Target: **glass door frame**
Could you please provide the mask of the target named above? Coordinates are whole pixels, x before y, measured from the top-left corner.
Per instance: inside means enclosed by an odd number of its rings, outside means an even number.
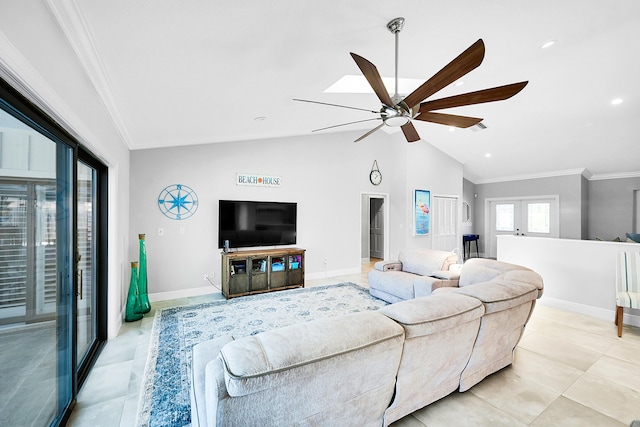
[[[0,77],[0,108],[32,128],[57,144],[56,164],[57,200],[63,203],[60,207],[65,209],[64,213],[57,213],[57,225],[62,227],[58,236],[57,271],[59,282],[57,288],[58,309],[57,324],[61,332],[58,337],[57,414],[51,426],[64,425],[69,419],[79,389],[84,381],[107,339],[108,270],[107,256],[108,250],[107,193],[108,170],[106,166],[86,149],[82,147],[79,141],[33,103]],[[97,170],[96,229],[96,338],[87,352],[84,363],[78,366],[77,362],[76,339],[77,330],[76,319],[77,308],[76,289],[78,289],[76,252],[78,245],[77,230],[77,166],[79,159]]]
[[[107,207],[108,188],[107,167],[82,147],[78,147],[77,154],[75,161],[76,169],[79,161],[93,168],[96,172],[96,187],[95,201],[96,205],[94,211],[96,228],[95,233],[95,288],[95,305],[94,310],[95,314],[94,325],[96,334],[85,355],[83,360],[78,363],[74,340],[74,366],[77,366],[77,388],[83,384],[89,372],[107,339],[107,323],[108,301],[107,288],[108,242],[106,237],[108,228]],[[77,259],[74,263],[74,289],[79,289],[78,276],[78,264]],[[77,226],[73,228],[76,234],[74,249],[78,251]],[[77,307],[77,300],[74,293],[74,320],[76,319]],[[77,337],[77,323],[73,321],[74,337]],[[76,216],[77,214],[77,200],[74,206]],[[77,197],[77,188],[74,197]]]

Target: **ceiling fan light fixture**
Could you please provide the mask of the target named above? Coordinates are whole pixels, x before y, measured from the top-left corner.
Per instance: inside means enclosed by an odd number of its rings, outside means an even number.
[[[383,118],[385,125],[392,127],[400,127],[408,123],[410,120],[409,118],[401,115],[398,115],[394,116],[388,117],[384,119]]]

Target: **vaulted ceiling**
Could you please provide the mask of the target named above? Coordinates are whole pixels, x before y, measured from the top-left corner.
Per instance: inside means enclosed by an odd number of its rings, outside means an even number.
[[[640,2],[633,0],[591,0],[535,1],[510,0],[437,2],[432,0],[379,1],[367,0],[304,2],[293,0],[263,1],[162,0],[132,1],[43,0],[41,6],[63,31],[130,150],[310,134],[314,129],[372,117],[369,112],[294,102],[295,97],[376,110],[381,106],[374,93],[327,93],[323,91],[345,75],[361,75],[349,52],[354,52],[374,63],[382,76],[394,76],[394,37],[385,26],[392,18],[405,17],[405,25],[399,36],[399,77],[426,80],[481,37],[487,47],[483,64],[462,78],[463,85],[449,85],[430,99],[528,80],[528,86],[516,96],[506,101],[455,108],[444,112],[484,118],[485,130],[458,129],[422,122],[414,124],[423,139],[416,144],[431,144],[464,164],[464,176],[477,183],[516,177],[555,175],[585,169],[589,175],[623,176],[639,172],[640,147],[636,124],[640,116]],[[364,133],[376,125],[373,121],[322,131],[353,145],[354,131]],[[388,128],[390,144],[407,144],[399,129]],[[555,43],[547,48],[540,47],[552,39]],[[613,99],[621,99],[623,103],[612,105]]]

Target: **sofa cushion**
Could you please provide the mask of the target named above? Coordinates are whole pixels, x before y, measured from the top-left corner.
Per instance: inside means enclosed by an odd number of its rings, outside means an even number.
[[[413,248],[401,250],[398,258],[402,265],[403,271],[420,275],[430,276],[433,272],[448,269],[449,263],[455,263],[457,259],[457,255],[451,254],[450,252],[423,248]]]
[[[538,298],[538,288],[532,284],[521,282],[514,282],[498,278],[488,282],[475,284],[466,286],[462,288],[455,289],[445,295],[456,294],[461,294],[476,298],[484,304],[485,308],[485,314],[501,311],[532,301]]]
[[[376,270],[371,270],[368,275],[371,291],[375,290],[379,290],[396,297],[401,300],[411,299],[415,297],[414,288],[414,279],[420,277],[416,275],[399,271],[388,271],[384,272]],[[388,302],[397,302],[395,300]]]
[[[229,395],[240,396],[275,387],[281,382],[287,382],[292,379],[286,375],[276,376],[271,374],[283,373],[288,370],[303,367],[347,353],[366,348],[387,341],[398,339],[400,348],[405,333],[401,326],[377,312],[368,311],[330,318],[301,323],[264,332],[253,336],[240,338],[224,346],[220,353],[226,368],[225,381]]]
[[[380,308],[378,312],[385,315],[399,323],[405,328],[405,335],[407,339],[434,334],[460,325],[481,317],[484,313],[483,304],[477,299],[455,293],[443,293],[404,301]]]
[[[524,267],[490,259],[478,258],[474,258],[466,261],[461,269],[459,283],[459,287],[463,287],[477,283],[486,282],[491,280],[504,272],[512,270],[529,270]]]

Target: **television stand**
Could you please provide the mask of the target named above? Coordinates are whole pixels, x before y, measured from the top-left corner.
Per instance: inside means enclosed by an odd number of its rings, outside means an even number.
[[[293,288],[304,287],[304,264],[305,250],[298,248],[284,248],[280,249],[252,250],[222,253],[222,293],[227,299],[242,296]]]

